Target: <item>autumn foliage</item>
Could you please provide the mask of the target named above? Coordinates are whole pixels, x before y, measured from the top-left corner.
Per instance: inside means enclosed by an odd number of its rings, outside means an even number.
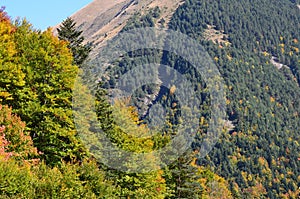
[[[12,113],[12,109],[5,106],[0,105],[0,125],[1,123],[0,132],[0,137],[1,141],[0,145],[1,147],[0,149],[2,154],[7,158],[12,156],[16,158],[28,159],[37,155],[37,150],[33,145],[32,139],[29,135],[29,133],[25,131],[25,123],[21,121],[20,117],[17,116]]]

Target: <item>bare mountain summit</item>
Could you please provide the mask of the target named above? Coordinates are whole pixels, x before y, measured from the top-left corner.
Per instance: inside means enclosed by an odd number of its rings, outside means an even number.
[[[78,26],[83,31],[83,35],[87,42],[93,42],[94,46],[94,51],[90,54],[93,56],[97,55],[97,51],[103,44],[107,40],[112,38],[118,34],[126,24],[130,17],[137,13],[144,13],[148,10],[157,6],[159,7],[162,13],[159,19],[163,18],[167,25],[176,8],[183,3],[183,0],[95,0],[71,16],[76,22]]]

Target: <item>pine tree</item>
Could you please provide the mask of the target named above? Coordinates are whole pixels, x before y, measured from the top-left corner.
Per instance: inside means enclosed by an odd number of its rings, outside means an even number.
[[[197,166],[193,164],[194,160],[195,160],[193,156],[194,154],[190,152],[187,152],[181,156],[171,165],[167,168],[166,169],[166,180],[168,185],[173,191],[173,196],[170,197],[170,199],[177,198],[194,199],[198,198],[202,198],[202,195],[204,191],[199,181],[200,177]]]
[[[64,20],[59,28],[57,28],[58,33],[58,37],[60,40],[64,40],[69,42],[68,48],[69,46],[69,48],[72,52],[74,59],[74,63],[79,66],[83,65],[82,64],[87,58],[91,50],[91,46],[88,44],[83,45],[84,38],[82,35],[82,31],[78,30],[76,26],[76,22],[71,18],[69,17],[65,20]]]

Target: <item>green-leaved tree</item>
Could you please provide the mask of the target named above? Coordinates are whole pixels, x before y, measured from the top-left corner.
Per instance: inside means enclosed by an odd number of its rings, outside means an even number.
[[[78,160],[83,158],[85,151],[78,138],[77,140],[75,126],[73,121],[72,100],[72,90],[74,82],[78,72],[78,67],[73,64],[73,58],[65,42],[60,40],[52,34],[50,29],[44,32],[34,30],[31,25],[25,21],[18,21],[13,25],[8,17],[4,14],[0,12],[0,98],[1,104],[12,107],[13,112],[19,115],[22,120],[26,123],[26,130],[29,130],[35,146],[42,153],[40,158],[53,165],[61,162],[61,160],[70,161]]]

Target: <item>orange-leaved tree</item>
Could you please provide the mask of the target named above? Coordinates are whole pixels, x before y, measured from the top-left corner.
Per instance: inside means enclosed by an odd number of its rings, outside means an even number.
[[[25,123],[21,121],[20,117],[12,113],[12,109],[6,106],[0,105],[0,157],[1,153],[5,158],[12,157],[19,159],[29,159],[34,157],[38,155],[37,150],[33,145],[32,139],[29,135],[29,133],[25,131]]]

